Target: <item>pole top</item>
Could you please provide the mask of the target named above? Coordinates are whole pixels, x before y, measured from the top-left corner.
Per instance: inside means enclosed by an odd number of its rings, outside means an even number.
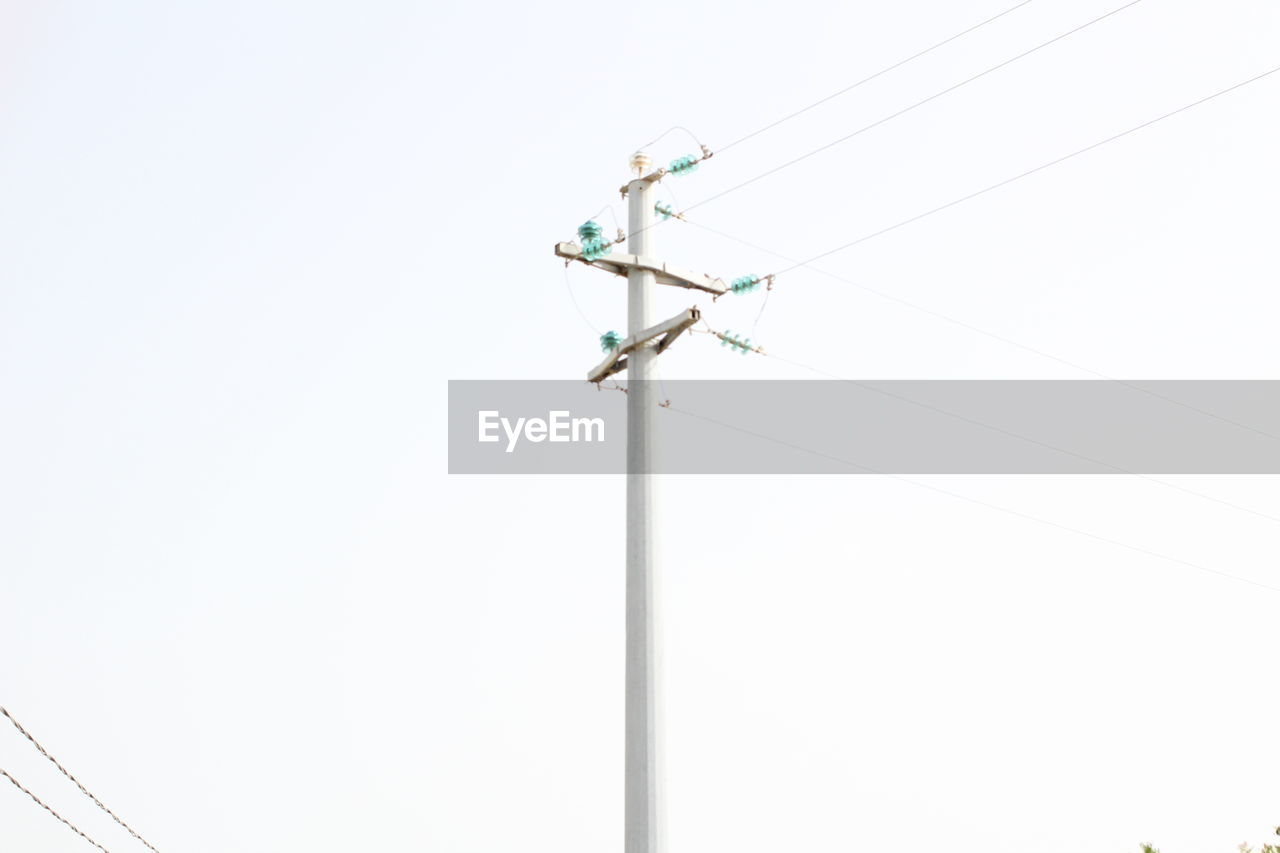
[[[650,169],[652,165],[652,159],[645,151],[637,151],[630,157],[629,164],[631,171],[635,173],[637,177],[645,175]]]

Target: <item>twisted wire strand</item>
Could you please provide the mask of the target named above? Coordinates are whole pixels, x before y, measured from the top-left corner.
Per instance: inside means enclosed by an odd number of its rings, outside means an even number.
[[[45,803],[31,791],[26,788],[4,769],[0,767],[0,773],[22,792],[26,794],[36,803],[84,839],[105,853],[111,853],[105,847],[93,839]]]
[[[33,744],[38,751],[57,767],[59,771],[76,785],[82,793],[90,799],[102,810],[114,819],[116,823],[128,831],[131,835],[154,853],[161,852],[112,811],[46,750],[6,709],[0,706],[0,714],[8,718],[15,728]],[[11,781],[17,782],[10,777]]]

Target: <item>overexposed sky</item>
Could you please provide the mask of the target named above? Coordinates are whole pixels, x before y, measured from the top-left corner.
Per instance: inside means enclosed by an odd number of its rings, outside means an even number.
[[[0,17],[0,699],[77,777],[165,853],[389,850],[588,853],[622,846],[622,487],[620,478],[450,478],[446,473],[446,379],[578,378],[599,360],[598,332],[625,327],[622,283],[577,266],[566,276],[551,247],[617,196],[631,151],[676,124],[718,147],[1014,4],[991,2],[583,5],[237,2],[4,3]],[[663,481],[661,528],[669,851],[879,850],[928,845],[966,853],[1109,853],[1154,840],[1165,853],[1228,850],[1278,823],[1275,614],[1280,594],[1174,560],[1280,587],[1276,478],[1164,478],[1252,512],[1125,477],[917,477],[972,501],[887,478],[670,478]],[[1119,141],[821,261],[826,271],[1093,371],[1120,378],[1278,378],[1280,73]],[[692,220],[785,255],[806,258],[1051,160],[1280,65],[1280,9],[1268,0],[1148,0],[876,129],[690,212]],[[799,363],[853,378],[1090,378],[1092,374],[803,268],[781,277],[758,324],[759,296],[701,304],[715,327],[747,330],[777,358],[733,356],[704,336],[681,341],[661,358],[664,377],[810,379]],[[728,151],[659,191],[684,208],[844,135],[1124,3],[1036,0],[983,29]],[[0,725],[0,765],[114,853],[141,848],[10,730]],[[663,257],[728,278],[787,265],[764,253],[676,221],[654,232]],[[10,786],[0,784],[0,851],[93,850]],[[678,131],[651,148],[660,162],[693,150]],[[662,318],[691,304],[680,290],[659,294]]]

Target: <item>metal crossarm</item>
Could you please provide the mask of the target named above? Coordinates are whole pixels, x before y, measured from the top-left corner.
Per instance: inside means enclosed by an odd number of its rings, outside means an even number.
[[[599,382],[625,369],[627,365],[626,355],[656,338],[662,337],[655,346],[655,355],[664,351],[684,331],[700,321],[701,315],[698,308],[693,307],[666,321],[629,337],[622,341],[619,346],[611,351],[606,359],[588,373],[588,382]]]
[[[555,245],[556,256],[572,261],[577,261],[619,276],[627,276],[631,270],[654,272],[657,284],[701,290],[717,296],[728,292],[730,287],[721,279],[683,269],[654,259],[631,254],[611,255],[590,261],[585,260],[580,245],[570,242],[562,242]]]

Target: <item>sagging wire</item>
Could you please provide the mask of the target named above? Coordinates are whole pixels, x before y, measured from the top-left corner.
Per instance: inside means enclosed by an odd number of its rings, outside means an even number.
[[[706,148],[694,133],[683,126],[673,126],[657,137],[641,146],[637,146],[635,150],[640,151],[648,148],[660,141],[673,132],[678,131],[682,131],[690,137],[699,148]]]
[[[575,309],[586,325],[597,335],[601,334],[598,329],[590,320],[579,304],[574,293],[570,278],[569,269],[570,264],[566,263],[564,267],[564,278],[568,295]]]
[[[762,301],[761,307],[753,323],[751,333],[753,337],[756,334],[758,326],[767,306],[773,289],[772,284],[772,279],[770,279],[769,285],[766,289],[765,297]]]

